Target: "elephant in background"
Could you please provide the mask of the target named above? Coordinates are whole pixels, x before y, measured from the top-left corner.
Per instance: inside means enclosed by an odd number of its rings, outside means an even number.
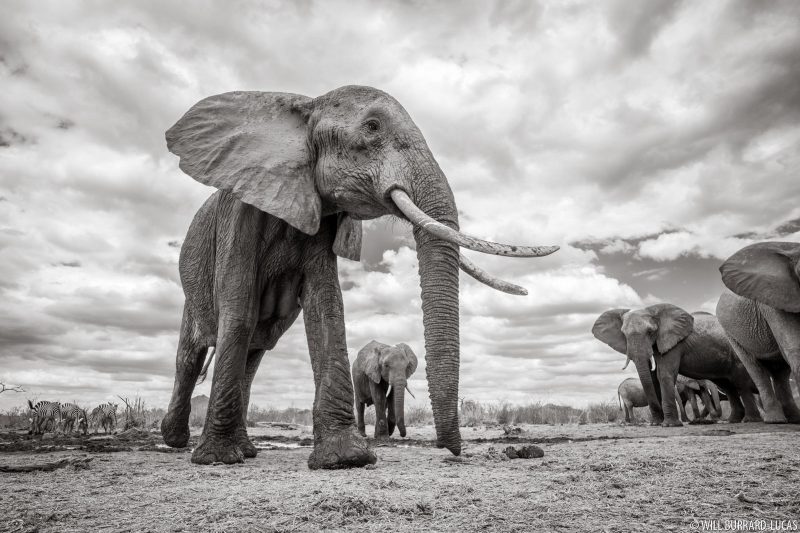
[[[753,399],[755,387],[747,372],[735,355],[716,317],[707,313],[691,314],[673,304],[663,303],[640,309],[613,309],[600,314],[592,329],[594,336],[617,351],[627,355],[626,368],[631,359],[635,365],[651,411],[651,425],[681,426],[676,407],[675,383],[678,373],[697,379],[710,379],[729,395],[732,410],[729,422],[762,420]],[[655,377],[650,373],[655,369]]]
[[[428,380],[438,445],[458,455],[462,449],[457,415],[459,367],[459,269],[497,290],[525,295],[521,287],[496,279],[459,254],[459,247],[497,255],[535,258],[555,252],[557,247],[512,246],[480,240],[459,231],[458,211],[450,186],[419,130],[404,108],[390,95],[370,87],[345,86],[317,98],[285,93],[232,92],[209,97],[194,105],[166,134],[168,150],[180,157],[179,167],[195,180],[218,189],[196,213],[180,251],[179,268],[185,303],[176,359],[176,372],[171,402],[161,425],[165,443],[176,448],[188,445],[190,398],[209,348],[214,346],[216,362],[205,425],[191,460],[196,463],[237,463],[257,453],[246,432],[246,415],[252,382],[265,352],[272,349],[302,310],[315,384],[313,411],[314,448],[307,463],[311,469],[357,467],[377,461],[357,429],[353,412],[354,398],[347,352],[342,297],[337,270],[337,256],[355,260],[360,258],[361,221],[391,214],[412,223],[418,256]]]
[[[626,423],[632,423],[635,407],[644,407],[648,405],[648,401],[643,388],[638,378],[629,377],[622,381],[618,387],[618,399],[620,404],[620,408],[624,413]]]
[[[765,423],[800,423],[800,410],[793,397],[790,381],[792,375],[800,395],[800,244],[791,242],[762,242],[745,247],[728,258],[720,267],[723,282],[730,291],[722,294],[717,305],[716,312],[737,356],[748,370],[759,392],[765,414]]]
[[[719,394],[714,384],[707,380],[698,381],[678,374],[676,381],[676,397],[682,422],[690,422],[684,407],[686,402],[691,402],[695,421],[707,415],[711,408],[717,417],[721,416],[721,411],[719,405]],[[618,398],[627,423],[631,423],[634,412],[632,408],[648,406],[649,402],[639,379],[631,377],[622,381],[618,387]],[[702,412],[698,409],[696,398],[698,394],[704,402],[704,408]],[[656,380],[655,373],[651,371],[651,379]]]
[[[365,406],[375,405],[376,416],[375,429],[375,438],[392,436],[396,425],[402,438],[406,436],[404,413],[404,394],[407,387],[407,380],[417,369],[417,357],[408,345],[402,343],[391,346],[373,340],[360,350],[352,366],[352,373],[356,404],[357,428],[362,436],[366,436],[364,420]]]
[[[720,418],[722,414],[721,409],[719,392],[715,384],[709,380],[696,380],[682,375],[678,375],[676,381],[676,395],[678,399],[678,405],[680,413],[680,418],[682,422],[690,422],[685,409],[687,402],[691,404],[693,416],[693,420],[705,419],[707,415],[711,414],[712,418]],[[703,403],[703,411],[699,410],[697,399],[698,395]]]

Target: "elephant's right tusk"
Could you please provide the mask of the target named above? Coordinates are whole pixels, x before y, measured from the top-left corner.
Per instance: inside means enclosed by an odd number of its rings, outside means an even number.
[[[553,253],[558,250],[559,246],[537,246],[533,247],[509,245],[491,242],[467,235],[451,228],[437,221],[422,211],[405,192],[399,189],[395,189],[390,192],[391,198],[400,211],[405,215],[412,224],[441,239],[465,248],[489,254],[514,257],[542,257]]]
[[[651,355],[649,361],[651,369],[650,367],[651,372],[656,370],[656,364],[655,359],[653,355]]]
[[[631,361],[630,357],[627,357],[626,360],[625,364],[622,368],[622,370],[625,370],[628,366]]]
[[[405,387],[409,394],[415,399],[415,396],[410,389],[406,383],[406,387]]]
[[[478,281],[488,286],[505,293],[516,295],[527,295],[528,293],[526,289],[522,287],[494,277],[483,270],[472,262],[462,254],[459,254],[459,266],[463,271]]]

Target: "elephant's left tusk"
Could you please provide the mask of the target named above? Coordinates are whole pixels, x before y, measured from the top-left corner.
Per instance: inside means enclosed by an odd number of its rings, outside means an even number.
[[[406,383],[406,387],[405,387],[409,394],[415,399],[415,397],[411,390],[410,389]]]
[[[429,216],[416,206],[409,196],[403,190],[395,189],[390,192],[391,198],[400,211],[405,215],[412,224],[441,239],[465,248],[489,254],[516,257],[542,257],[553,253],[558,250],[559,246],[537,246],[531,247],[502,244],[484,240],[464,234],[445,225]]]
[[[505,293],[516,295],[527,295],[528,293],[526,289],[522,287],[494,277],[483,270],[472,262],[462,254],[459,254],[459,266],[463,271],[478,281],[488,286]]]
[[[651,355],[649,360],[651,368],[650,369],[651,371],[655,371],[656,369],[656,364],[654,356]]]
[[[627,357],[626,360],[625,364],[622,368],[622,370],[625,370],[631,361],[630,357]]]

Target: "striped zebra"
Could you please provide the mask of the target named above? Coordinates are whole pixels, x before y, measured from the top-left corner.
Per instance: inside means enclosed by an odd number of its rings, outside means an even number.
[[[72,432],[76,426],[78,431],[84,435],[86,435],[88,430],[88,419],[86,411],[74,403],[61,404],[62,433]]]
[[[105,403],[98,406],[92,410],[91,419],[91,426],[95,427],[95,433],[97,433],[101,425],[105,433],[107,433],[114,430],[116,426],[116,416],[117,404]]]
[[[59,402],[39,401],[35,405],[28,399],[28,403],[30,410],[30,415],[29,419],[30,425],[29,434],[42,434],[47,430],[50,423],[52,422],[54,432],[61,422],[61,414]]]

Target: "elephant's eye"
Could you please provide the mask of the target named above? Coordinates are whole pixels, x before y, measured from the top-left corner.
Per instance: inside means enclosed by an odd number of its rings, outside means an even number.
[[[379,131],[381,127],[381,126],[380,122],[376,119],[369,119],[365,124],[366,129],[370,132],[374,133]]]

